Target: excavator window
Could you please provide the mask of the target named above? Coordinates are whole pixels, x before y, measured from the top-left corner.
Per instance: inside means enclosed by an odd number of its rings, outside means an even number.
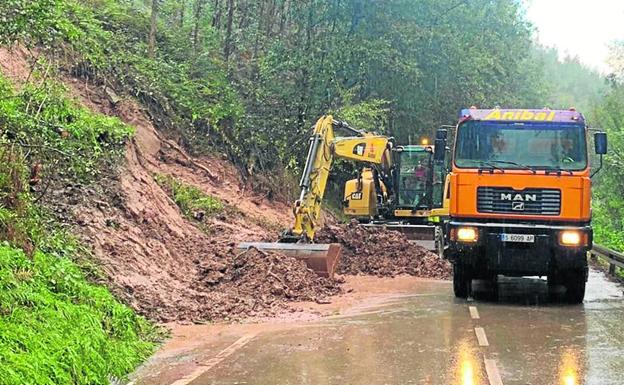
[[[405,151],[401,153],[399,185],[399,205],[403,207],[418,208],[422,206],[426,206],[425,199],[427,191],[427,181],[429,177],[429,168],[431,153],[423,151]]]
[[[366,144],[364,143],[360,143],[353,147],[353,153],[354,155],[363,156],[366,148]]]

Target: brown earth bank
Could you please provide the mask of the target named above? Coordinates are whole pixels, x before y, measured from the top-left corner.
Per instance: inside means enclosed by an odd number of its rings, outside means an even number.
[[[318,277],[299,260],[276,253],[266,253],[254,249],[241,253],[234,250],[236,243],[245,240],[267,240],[290,220],[290,206],[283,202],[266,200],[246,189],[233,166],[224,161],[208,157],[193,159],[176,143],[158,133],[135,103],[126,100],[114,104],[97,89],[83,87],[81,82],[70,82],[73,93],[86,105],[95,110],[119,117],[136,128],[136,134],[126,151],[126,163],[119,173],[117,187],[110,187],[118,198],[115,205],[92,206],[87,199],[71,211],[79,218],[80,229],[88,243],[93,244],[98,263],[103,266],[118,294],[142,314],[159,321],[185,320],[190,321],[237,319],[247,317],[271,315],[285,310],[288,301],[326,301],[326,297],[340,291],[335,282]],[[153,180],[156,174],[170,176],[181,182],[197,187],[205,193],[216,197],[233,210],[205,219],[201,226],[185,218],[166,192]]]
[[[136,129],[136,134],[127,145],[123,164],[104,170],[98,182],[90,184],[61,182],[52,184],[42,201],[63,222],[70,225],[84,242],[92,248],[95,261],[101,268],[107,284],[119,298],[147,317],[162,322],[175,321],[235,320],[289,314],[297,308],[287,305],[292,302],[327,303],[329,297],[341,293],[340,280],[332,281],[318,277],[299,260],[277,253],[268,253],[252,249],[242,254],[233,248],[240,241],[265,241],[274,239],[277,233],[292,223],[291,203],[268,199],[239,178],[235,167],[219,156],[192,157],[175,141],[158,132],[141,106],[129,98],[125,98],[106,86],[90,84],[84,80],[67,76],[62,79],[77,102],[96,112],[118,117]],[[343,243],[343,259],[338,271],[344,274],[370,274],[380,276],[410,275],[440,278],[448,278],[448,265],[432,254],[408,242],[401,234],[383,230],[369,230],[352,226],[331,226],[319,235],[319,241]],[[171,197],[155,180],[155,175],[166,175],[220,199],[229,209],[218,215],[203,219],[201,223],[185,218]],[[0,50],[0,69],[18,84],[23,83],[31,75],[28,52],[18,49],[12,51]]]
[[[85,87],[82,82],[72,80],[66,82],[81,103],[96,111],[117,116],[137,129],[136,134],[126,151],[126,163],[120,171],[118,181],[107,182],[108,195],[114,197],[112,205],[92,203],[98,199],[84,199],[72,209],[85,240],[93,246],[98,263],[103,266],[116,292],[142,314],[159,321],[235,320],[273,316],[294,311],[287,304],[294,301],[329,302],[328,297],[342,292],[338,282],[318,277],[300,261],[276,252],[268,253],[252,249],[244,254],[233,249],[239,241],[257,241],[273,239],[279,230],[288,227],[293,220],[289,203],[267,199],[256,194],[241,181],[235,168],[226,161],[215,157],[192,158],[175,142],[166,138],[157,131],[137,104],[128,100],[113,102],[108,91],[95,87]],[[340,272],[390,276],[408,274],[424,277],[447,278],[448,266],[436,256],[409,242],[402,234],[384,230],[370,230],[349,226],[332,226],[324,234],[332,234],[345,246]],[[200,227],[185,218],[166,192],[154,180],[154,174],[168,175],[220,199],[235,210],[207,219]]]

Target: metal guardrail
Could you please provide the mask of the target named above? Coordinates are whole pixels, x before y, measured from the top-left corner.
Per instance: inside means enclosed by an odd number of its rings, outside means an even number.
[[[624,269],[624,254],[610,249],[600,245],[594,244],[592,250],[590,251],[592,259],[596,260],[598,258],[602,259],[609,263],[609,275],[615,275],[616,266]]]

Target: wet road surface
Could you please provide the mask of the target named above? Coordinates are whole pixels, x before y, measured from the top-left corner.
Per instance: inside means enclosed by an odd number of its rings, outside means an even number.
[[[537,278],[499,279],[498,300],[491,299],[487,294],[489,288],[476,281],[474,299],[468,301],[454,299],[450,282],[422,282],[415,294],[389,297],[387,303],[369,308],[359,308],[350,313],[296,326],[282,326],[266,329],[245,328],[221,335],[218,339],[181,356],[173,355],[147,366],[137,384],[215,385],[236,384],[270,385],[279,384],[447,384],[470,385],[488,384],[577,385],[584,384],[619,385],[624,383],[624,304],[621,286],[607,280],[602,273],[591,271],[585,302],[581,305],[566,305],[558,298],[549,297],[546,282]]]

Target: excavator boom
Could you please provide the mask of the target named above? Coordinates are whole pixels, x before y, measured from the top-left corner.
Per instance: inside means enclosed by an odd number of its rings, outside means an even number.
[[[314,244],[314,238],[321,221],[321,206],[331,168],[336,157],[377,165],[390,168],[392,160],[389,150],[393,143],[391,138],[373,134],[354,129],[345,122],[334,120],[331,114],[320,118],[316,123],[311,137],[305,164],[300,183],[301,192],[294,204],[293,210],[295,219],[294,226],[281,237],[279,242],[273,243],[242,243],[237,246],[241,249],[254,248],[265,250],[279,251],[305,261],[309,267],[322,276],[332,277],[340,257],[342,247],[338,244]],[[333,129],[342,129],[353,135],[349,137],[336,137]]]

